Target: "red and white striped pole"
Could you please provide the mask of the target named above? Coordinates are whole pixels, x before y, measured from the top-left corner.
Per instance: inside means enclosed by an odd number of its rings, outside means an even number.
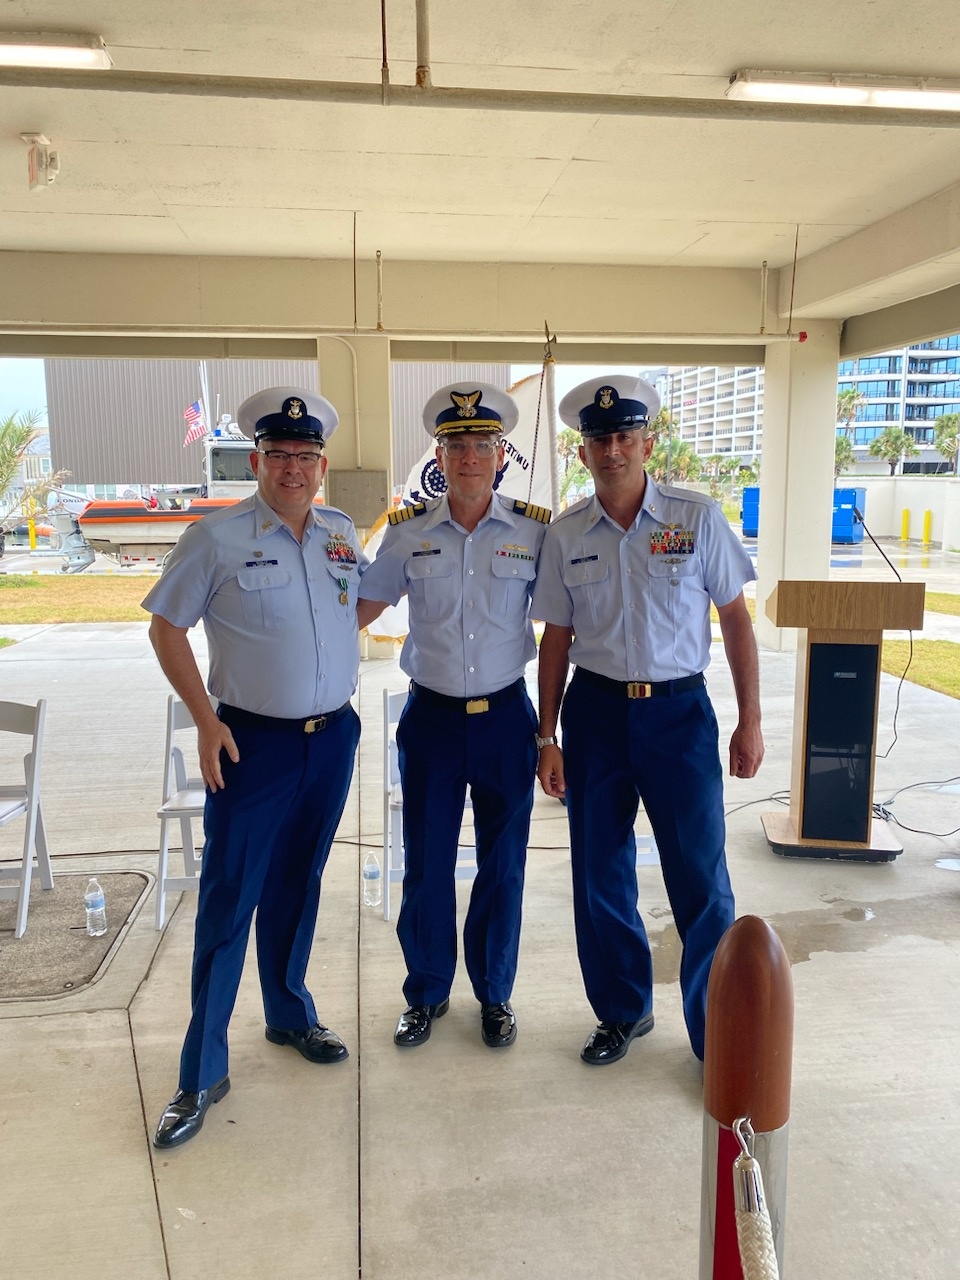
[[[705,1043],[700,1265],[699,1280],[743,1280],[736,1226],[733,1166],[742,1149],[732,1129],[737,1118],[749,1117],[755,1136],[752,1154],[760,1164],[779,1268],[782,1275],[793,1035],[793,990],[789,963],[778,936],[764,920],[745,915],[728,928],[715,954],[708,982]]]

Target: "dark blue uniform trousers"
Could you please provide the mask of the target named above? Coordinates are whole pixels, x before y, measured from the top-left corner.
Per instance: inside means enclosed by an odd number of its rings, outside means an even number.
[[[704,687],[665,696],[636,700],[578,679],[575,672],[562,706],[564,764],[571,843],[575,921],[578,951],[587,996],[599,1021],[636,1021],[653,1011],[653,972],[649,942],[637,907],[636,846],[633,828],[640,799],[643,803],[658,845],[665,886],[683,947],[680,980],[686,1025],[694,1054],[703,1059],[707,979],[716,947],[734,917],[734,901],[724,854],[723,784],[716,717]]]
[[[360,732],[360,721],[352,707],[321,731],[310,734],[236,724],[231,729],[241,757],[237,765],[221,755],[225,789],[207,794],[204,817],[205,837],[196,924],[192,982],[192,1015],[181,1055],[180,1088],[190,1092],[206,1089],[228,1074],[227,1026],[233,1010],[244,964],[251,920],[256,909],[256,933],[259,973],[267,1025],[286,1030],[308,1030],[318,1019],[305,979],[319,906],[321,875],[347,799]]]
[[[455,867],[467,786],[471,791],[476,842],[477,870],[464,927],[464,960],[475,996],[484,1006],[509,1000],[517,969],[525,863],[537,759],[534,737],[538,721],[522,685],[513,697],[483,713],[469,715],[462,707],[435,703],[411,692],[398,724],[397,741],[402,790],[405,863],[402,903],[397,929],[408,973],[402,992],[410,1005],[438,1004],[448,997],[455,973],[457,954]]]

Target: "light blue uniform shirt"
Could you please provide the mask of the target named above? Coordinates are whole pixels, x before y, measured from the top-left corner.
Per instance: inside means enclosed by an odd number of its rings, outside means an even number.
[[[685,489],[660,486],[648,475],[642,507],[631,527],[626,531],[608,516],[595,496],[577,503],[556,517],[546,533],[531,609],[532,617],[576,631],[569,658],[576,664],[617,681],[664,681],[699,673],[709,665],[711,639],[710,604],[727,605],[757,576],[750,558],[714,500]]]
[[[178,627],[191,627],[202,619],[209,644],[209,691],[221,701],[254,713],[285,718],[305,718],[334,710],[349,700],[356,688],[359,660],[356,603],[360,577],[367,565],[351,518],[333,507],[312,507],[301,544],[258,494],[203,518],[187,529],[167,559],[161,579],[144,600],[143,607]]]
[[[410,632],[401,651],[400,668],[416,682],[447,696],[468,698],[495,692],[522,677],[526,663],[537,653],[528,611],[541,544],[547,527],[543,523],[513,510],[514,499],[495,494],[489,509],[471,534],[450,517],[447,495],[427,504],[426,512],[388,527],[376,559],[365,573],[360,588],[360,597],[395,604],[407,594]]]

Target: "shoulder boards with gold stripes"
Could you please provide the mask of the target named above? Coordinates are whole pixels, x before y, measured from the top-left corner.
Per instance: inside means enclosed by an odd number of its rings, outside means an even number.
[[[415,504],[402,506],[390,511],[387,518],[390,525],[397,525],[407,520],[415,518],[423,514],[427,509],[425,502]]]
[[[529,518],[533,519],[545,524],[550,522],[552,513],[550,509],[521,499],[515,499],[513,505],[514,512],[525,515]]]

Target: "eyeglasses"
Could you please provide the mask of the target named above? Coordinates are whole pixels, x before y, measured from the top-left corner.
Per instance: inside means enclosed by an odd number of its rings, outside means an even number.
[[[441,441],[441,447],[446,455],[453,458],[463,458],[470,449],[478,458],[489,459],[495,455],[500,445],[500,441],[486,438],[480,438],[468,441],[456,439]]]
[[[323,455],[319,452],[307,451],[292,453],[287,451],[270,449],[272,450],[257,450],[270,466],[278,468],[286,466],[291,460],[295,460],[303,467],[309,467],[316,466]]]

